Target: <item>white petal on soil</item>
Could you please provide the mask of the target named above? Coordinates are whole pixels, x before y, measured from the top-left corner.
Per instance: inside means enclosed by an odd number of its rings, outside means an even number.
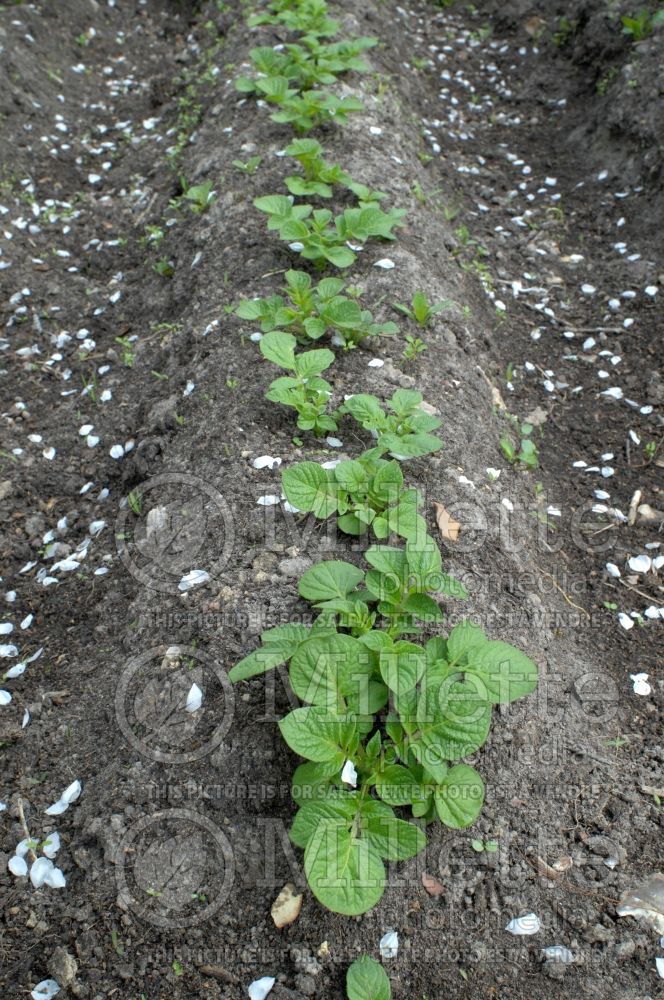
[[[656,957],[655,960],[656,970],[660,978],[664,980],[664,958],[660,957]]]
[[[328,437],[324,440],[326,440],[327,445],[333,448],[343,448],[343,442],[339,439],[335,437]]]
[[[274,985],[276,981],[274,977],[264,977],[251,983],[248,989],[248,993],[250,1000],[265,1000]]]
[[[50,859],[43,857],[39,857],[33,863],[30,869],[30,879],[34,887],[38,889],[48,881],[54,868],[53,863]]]
[[[41,849],[43,854],[50,859],[54,858],[61,846],[60,838],[58,832],[54,832],[49,834],[43,844]]]
[[[609,575],[614,578],[620,578],[621,574],[620,570],[615,564],[608,562],[605,567]]]
[[[29,722],[31,717],[28,709],[26,708],[24,712],[23,718],[22,720],[21,729],[25,729]]]
[[[11,873],[17,877],[25,877],[28,873],[28,867],[24,858],[17,855],[15,855],[8,861],[8,868]]]
[[[509,511],[514,511],[514,506],[512,502],[508,497],[504,497],[501,502],[504,507]]]
[[[562,945],[554,945],[541,949],[546,959],[565,965],[573,964],[574,960],[574,955],[569,949]]]
[[[11,644],[4,644],[0,646],[0,658],[7,658],[14,657],[18,655],[18,649],[15,645]]]
[[[357,786],[357,781],[358,775],[355,766],[351,760],[347,760],[344,765],[341,774],[341,781],[356,789]]]
[[[12,699],[11,693],[3,689],[0,689],[0,706],[4,706],[10,703]]]
[[[399,944],[398,935],[396,931],[390,930],[382,937],[379,943],[379,947],[381,958],[384,960],[394,958],[397,956]]]
[[[268,455],[264,455],[258,457],[252,461],[253,468],[258,469],[268,468],[271,470],[281,465],[282,459],[278,457],[273,457]]]
[[[501,470],[493,467],[487,467],[485,471],[490,481],[494,481],[498,479],[501,474]]]
[[[596,291],[596,287],[588,283],[584,283],[581,287],[582,293],[586,295],[593,295]]]
[[[285,501],[283,505],[284,510],[291,513],[300,513],[301,511],[300,509],[294,506],[287,501]]]
[[[68,808],[70,804],[77,800],[81,793],[81,784],[78,779],[69,785],[64,791],[58,801],[51,806],[45,811],[47,815],[59,815],[65,812]]]
[[[123,445],[117,444],[111,447],[109,453],[112,458],[117,460],[121,459],[124,455],[124,450]]]
[[[634,620],[630,616],[623,612],[621,612],[618,616],[619,623],[624,630],[628,631],[632,629],[634,625]]]
[[[210,580],[210,576],[208,572],[204,570],[192,570],[183,576],[179,582],[178,589],[181,592],[186,592],[197,586],[204,584]]]
[[[541,928],[541,923],[539,918],[535,913],[530,913],[511,920],[506,927],[505,930],[516,936],[522,936],[537,934]]]
[[[628,561],[629,568],[637,573],[648,573],[650,570],[652,565],[650,557],[644,555],[640,555],[636,557],[631,557]]]
[[[3,622],[5,623],[0,623],[0,635],[4,635],[12,633],[14,627],[12,623],[8,622]]]
[[[385,362],[381,359],[375,358],[368,362],[368,367],[376,368],[380,368],[384,366]]]
[[[395,268],[395,262],[388,258],[383,258],[375,262],[373,266],[378,267],[382,269],[389,270]]]
[[[194,683],[191,687],[188,693],[185,708],[186,712],[193,713],[199,710],[202,704],[203,694],[202,690]]]
[[[32,1000],[52,1000],[60,991],[60,985],[53,979],[48,979],[40,982],[31,993]]]
[[[635,694],[643,696],[649,696],[652,692],[651,686],[648,682],[649,675],[646,673],[639,673],[637,674],[630,675],[630,678],[633,682],[633,690]]]
[[[613,398],[619,400],[623,398],[623,390],[619,387],[612,387],[608,389],[601,392],[600,395]]]
[[[23,661],[11,668],[3,675],[4,679],[14,679],[24,673],[27,666],[27,662]]]
[[[265,495],[258,498],[257,504],[263,506],[272,506],[280,503],[281,497],[277,495]]]

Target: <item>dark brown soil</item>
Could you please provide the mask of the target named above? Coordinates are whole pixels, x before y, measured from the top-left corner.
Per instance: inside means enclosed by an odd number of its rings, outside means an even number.
[[[551,42],[556,10],[534,40],[524,26],[531,10],[452,7],[330,4],[349,32],[379,35],[372,73],[343,85],[364,98],[366,111],[345,127],[320,132],[327,156],[409,212],[396,244],[366,246],[351,277],[385,320],[418,289],[459,304],[424,332],[402,319],[402,334],[420,335],[429,349],[414,362],[404,361],[402,338],[336,356],[334,394],[418,386],[443,417],[445,452],[407,465],[408,478],[425,492],[431,531],[436,498],[464,525],[459,543],[444,546],[448,570],[464,580],[470,597],[448,609],[448,623],[471,614],[493,635],[523,647],[541,666],[538,693],[495,714],[491,738],[475,762],[487,783],[487,803],[476,828],[458,833],[433,828],[425,856],[394,866],[384,898],[375,911],[353,920],[329,914],[306,891],[300,918],[278,932],[269,908],[286,881],[303,885],[300,853],[289,846],[291,756],[275,727],[291,701],[281,674],[230,688],[226,671],[257,644],[260,630],[305,614],[296,583],[305,565],[326,555],[361,560],[349,543],[256,500],[280,492],[279,471],[254,470],[251,459],[267,454],[293,460],[356,455],[366,443],[343,425],[341,451],[296,434],[291,414],[263,398],[271,374],[231,304],[276,290],[293,259],[266,230],[250,199],[281,189],[287,133],[232,84],[251,46],[283,40],[269,28],[247,31],[244,4],[68,3],[0,7],[1,85],[0,274],[2,284],[0,506],[4,526],[0,622],[12,622],[21,659],[45,650],[18,678],[3,681],[13,700],[0,708],[4,761],[0,784],[0,885],[3,895],[2,996],[18,1000],[46,977],[67,978],[62,949],[79,965],[69,991],[80,998],[238,998],[260,976],[277,976],[274,1000],[342,997],[346,966],[393,928],[400,934],[399,957],[386,962],[396,999],[471,998],[656,997],[658,936],[614,909],[621,893],[661,867],[662,809],[650,789],[661,789],[661,621],[644,617],[626,631],[617,616],[663,605],[661,574],[631,572],[627,558],[661,552],[661,520],[629,524],[597,504],[628,514],[634,491],[654,510],[663,510],[661,308],[664,287],[659,180],[652,148],[658,113],[654,42],[601,48],[608,22],[578,13],[583,28],[569,53]],[[6,870],[22,832],[19,799],[32,837],[59,830],[65,889],[36,889]],[[535,411],[539,468],[529,473],[506,462],[498,442]],[[169,208],[182,179],[214,182],[218,198],[204,215]],[[630,116],[633,85],[598,95],[595,82],[608,67],[630,65],[642,89],[638,136]],[[506,934],[508,920],[530,911],[540,916],[542,930],[529,938]],[[196,722],[174,707],[193,680],[205,691]],[[43,813],[76,778],[83,793],[60,818]],[[181,594],[177,582],[193,569],[210,573],[208,583]],[[89,550],[74,572],[50,568],[83,545]],[[544,960],[543,947],[569,947],[571,966]],[[558,878],[541,877],[542,866],[569,857],[574,864]],[[421,885],[423,871],[440,878],[445,893],[432,899]],[[174,168],[166,153],[180,131],[190,136]],[[636,696],[629,674],[648,673],[652,694]],[[231,165],[256,153],[264,159],[251,177]],[[497,840],[497,853],[477,853],[470,844],[475,838]],[[161,245],[145,245],[146,226],[163,227]],[[609,478],[572,466],[578,461],[615,470]],[[159,258],[173,262],[172,278],[153,271]],[[153,528],[160,507],[172,515],[165,529]],[[397,266],[385,272],[371,265],[387,255]],[[110,448],[134,442],[118,460]]]

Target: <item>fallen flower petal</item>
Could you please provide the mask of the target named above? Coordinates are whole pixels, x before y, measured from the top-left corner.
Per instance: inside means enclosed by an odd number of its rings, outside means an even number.
[[[250,1000],[265,1000],[274,985],[276,981],[274,977],[264,977],[251,983],[248,989],[248,993]]]
[[[537,934],[541,928],[541,922],[537,915],[533,913],[529,913],[520,917],[512,919],[507,925],[505,930],[516,936],[522,936]]]

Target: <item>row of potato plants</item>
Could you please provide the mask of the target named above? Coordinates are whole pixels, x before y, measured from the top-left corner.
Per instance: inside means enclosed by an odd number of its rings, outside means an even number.
[[[364,913],[380,900],[386,884],[385,862],[411,858],[426,846],[425,827],[436,820],[453,829],[468,827],[478,818],[484,799],[484,782],[477,770],[462,761],[479,749],[488,737],[493,705],[508,703],[535,690],[538,668],[525,654],[505,642],[490,640],[479,625],[463,620],[446,636],[424,637],[444,620],[440,600],[467,596],[461,584],[443,571],[440,547],[428,533],[419,490],[404,484],[403,462],[440,450],[439,419],[426,410],[421,392],[399,389],[384,403],[368,393],[347,396],[340,408],[330,409],[333,387],[323,376],[335,362],[333,347],[349,350],[369,338],[397,335],[395,323],[381,323],[358,303],[358,291],[336,275],[314,278],[305,270],[288,270],[283,294],[241,302],[236,314],[261,326],[260,351],[282,373],[271,383],[266,397],[297,411],[297,427],[321,438],[350,416],[370,436],[370,447],[357,457],[333,463],[300,462],[282,472],[283,493],[293,507],[323,520],[335,516],[342,531],[371,541],[364,553],[366,569],[342,560],[324,560],[310,567],[299,580],[299,594],[315,608],[314,624],[289,623],[261,633],[262,646],[233,667],[229,678],[238,683],[287,663],[291,688],[302,704],[278,723],[285,742],[303,761],[293,775],[292,794],[298,808],[289,836],[304,853],[305,876],[315,897],[331,911],[349,915]],[[277,108],[270,116],[300,134],[363,111],[360,99],[338,97],[329,89],[343,73],[368,69],[360,54],[378,43],[374,38],[339,39],[340,23],[329,16],[325,0],[272,0],[265,12],[249,17],[249,25],[275,25],[292,33],[296,41],[251,50],[254,74],[237,80],[237,88]],[[300,167],[285,178],[286,192],[256,198],[255,207],[267,215],[267,227],[316,270],[352,268],[358,250],[370,240],[393,240],[405,212],[381,207],[386,195],[352,179],[340,166],[328,163],[317,139],[295,137],[285,151]],[[325,207],[339,191],[356,203],[337,212]]]

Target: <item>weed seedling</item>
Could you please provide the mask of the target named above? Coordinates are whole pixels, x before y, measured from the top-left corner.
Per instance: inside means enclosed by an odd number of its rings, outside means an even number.
[[[533,426],[524,422],[520,428],[520,443],[517,450],[508,434],[504,434],[500,440],[500,448],[505,458],[512,464],[520,464],[525,468],[531,470],[538,468],[539,464],[538,449],[531,437]]]
[[[250,176],[255,174],[262,160],[262,156],[256,155],[249,158],[245,163],[240,160],[233,160],[232,165],[237,169]]]
[[[418,337],[414,337],[411,335],[406,335],[405,339],[406,339],[407,346],[402,353],[402,358],[407,361],[415,361],[419,356],[421,354],[428,350],[428,346]]]
[[[425,294],[423,291],[417,291],[413,296],[410,306],[400,303],[394,303],[394,308],[407,316],[416,322],[420,327],[425,328],[429,325],[434,316],[445,310],[452,308],[454,304],[451,300],[446,299],[430,305]]]
[[[182,195],[177,201],[178,206],[184,201],[193,213],[199,215],[204,214],[211,205],[215,202],[217,195],[215,190],[213,190],[213,182],[209,180],[200,184],[185,188]]]
[[[162,277],[168,278],[172,278],[175,273],[175,266],[173,261],[166,258],[162,258],[154,263],[152,266],[154,271]]]

